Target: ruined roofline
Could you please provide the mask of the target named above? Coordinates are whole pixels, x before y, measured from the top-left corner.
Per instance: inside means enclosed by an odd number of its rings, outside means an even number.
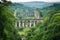
[[[40,19],[15,19],[18,20],[44,20],[42,18]]]

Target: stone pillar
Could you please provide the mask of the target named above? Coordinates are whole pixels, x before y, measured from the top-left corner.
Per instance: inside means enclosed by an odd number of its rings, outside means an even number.
[[[28,20],[26,20],[26,27],[28,27]]]
[[[16,17],[17,10],[14,11],[14,16]]]
[[[24,20],[22,20],[22,26],[24,29]]]
[[[21,23],[19,19],[19,27],[21,27]]]
[[[24,38],[21,39],[24,40]]]
[[[22,36],[21,34],[21,40],[24,40],[25,39],[23,34]]]
[[[17,27],[17,19],[15,22],[15,27]]]
[[[31,26],[32,24],[30,19],[30,21],[30,28]]]
[[[34,24],[33,24],[35,28],[35,19],[34,21]]]

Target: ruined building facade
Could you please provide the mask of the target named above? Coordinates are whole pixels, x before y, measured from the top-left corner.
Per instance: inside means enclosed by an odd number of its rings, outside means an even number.
[[[42,19],[40,17],[38,10],[34,10],[34,19],[26,19],[28,18],[24,19],[20,19],[16,17],[16,13],[17,13],[15,9],[14,15],[17,19],[15,21],[15,27],[19,27],[19,28],[23,27],[21,28],[30,27],[35,27],[37,23],[42,21]]]

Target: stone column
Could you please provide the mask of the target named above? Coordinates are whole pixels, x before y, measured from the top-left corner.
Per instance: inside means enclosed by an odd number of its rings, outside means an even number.
[[[35,19],[34,21],[34,24],[33,24],[35,28]]]
[[[14,16],[16,17],[17,10],[14,11]]]
[[[24,40],[24,38],[21,39]]]
[[[30,28],[31,26],[32,24],[30,19],[30,21]]]
[[[22,26],[24,29],[24,20],[22,20]]]
[[[19,19],[19,27],[21,27],[21,23]]]
[[[28,20],[26,20],[26,27],[28,27]]]
[[[15,27],[17,27],[17,19],[15,22]]]

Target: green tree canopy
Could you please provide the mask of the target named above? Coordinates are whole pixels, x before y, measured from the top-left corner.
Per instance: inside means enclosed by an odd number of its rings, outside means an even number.
[[[37,26],[39,27],[33,29],[36,29],[34,30],[31,29],[31,31],[28,31],[27,34],[27,39],[25,40],[60,40],[60,10],[55,10],[57,11],[53,10],[55,11],[50,11],[46,17],[45,17],[43,22],[38,24],[41,24]]]
[[[9,7],[7,6],[9,6],[11,2],[9,2],[5,0],[0,0],[3,2],[0,2],[0,40],[21,40],[20,36],[18,35],[18,31],[14,26],[14,19],[15,21],[13,14],[11,13],[13,13]]]

